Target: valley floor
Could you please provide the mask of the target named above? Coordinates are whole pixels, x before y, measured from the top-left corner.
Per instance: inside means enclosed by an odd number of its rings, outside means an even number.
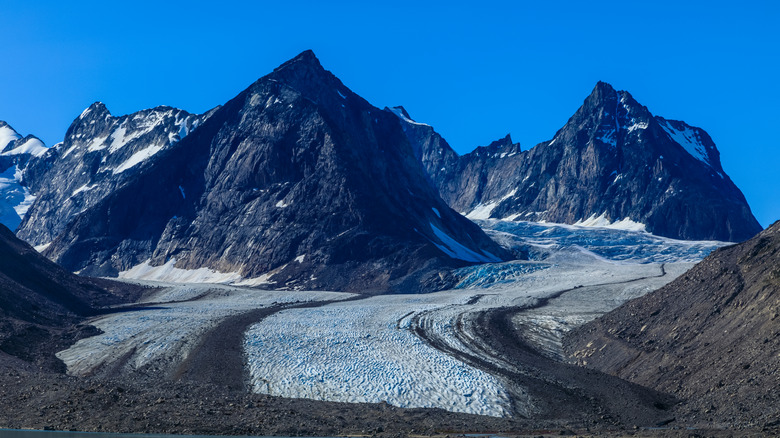
[[[567,330],[597,317],[628,300],[661,287],[686,271],[708,243],[685,245],[650,239],[648,244],[627,243],[606,245],[604,239],[575,230],[556,230],[553,237],[544,227],[522,235],[494,229],[494,238],[515,239],[514,245],[529,245],[533,260],[463,268],[457,289],[423,295],[389,295],[368,297],[336,292],[270,291],[218,284],[146,283],[153,287],[138,303],[88,321],[103,333],[82,340],[55,355],[67,365],[68,376],[34,369],[9,356],[0,356],[0,427],[95,431],[246,435],[416,435],[480,433],[539,436],[546,432],[651,436],[683,436],[683,427],[706,427],[675,418],[676,399],[616,378],[565,363],[560,339]],[[671,251],[647,250],[647,245],[683,245]],[[635,259],[622,257],[629,250]]]

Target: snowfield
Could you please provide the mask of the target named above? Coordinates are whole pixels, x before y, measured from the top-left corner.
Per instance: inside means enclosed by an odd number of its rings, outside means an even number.
[[[126,373],[173,369],[187,358],[200,337],[228,317],[263,307],[302,301],[319,301],[315,307],[284,308],[251,325],[242,341],[252,391],[278,396],[347,402],[384,402],[401,407],[435,407],[457,412],[495,416],[520,415],[531,417],[540,410],[536,401],[524,388],[466,357],[474,357],[505,370],[519,368],[486,350],[477,329],[477,316],[491,309],[510,307],[520,309],[511,320],[522,329],[524,340],[551,358],[561,357],[560,340],[566,331],[611,310],[626,301],[664,286],[723,243],[674,241],[634,231],[515,222],[483,221],[479,224],[503,245],[528,255],[529,260],[471,266],[454,272],[460,280],[455,289],[424,295],[390,295],[362,297],[347,293],[267,291],[217,284],[170,284],[142,301],[143,308],[102,316],[91,322],[105,333],[82,340],[57,355],[65,362],[71,375],[91,375],[118,369]],[[234,279],[210,278],[212,272],[177,272],[176,277],[229,281]],[[149,272],[138,271],[136,276],[154,278]]]
[[[133,372],[147,366],[159,369],[169,368],[184,360],[203,334],[226,317],[258,308],[286,303],[349,298],[352,294],[326,292],[269,292],[221,285],[187,284],[169,284],[162,291],[142,301],[143,307],[98,317],[89,322],[104,332],[99,335],[80,340],[70,348],[56,354],[67,366],[69,374],[79,376],[91,375],[110,369],[121,368],[123,372]]]
[[[420,296],[384,296],[310,309],[294,309],[278,313],[251,327],[246,337],[246,347],[253,388],[258,392],[283,396],[347,402],[384,402],[401,407],[439,407],[453,411],[498,416],[507,415],[509,401],[502,384],[493,376],[465,364],[427,345],[410,331],[411,314],[456,305],[464,306],[472,294],[460,292],[445,293]],[[448,332],[450,320],[437,321],[442,324],[441,331]]]
[[[623,264],[606,261],[578,251],[571,251],[554,257],[550,262],[539,262],[537,270],[517,277],[509,283],[493,283],[487,288],[479,286],[424,295],[385,295],[354,301],[340,302],[313,309],[293,309],[282,311],[252,326],[246,336],[246,349],[254,391],[280,396],[351,402],[385,402],[402,407],[438,407],[452,411],[504,417],[511,411],[505,383],[487,373],[467,365],[424,342],[412,329],[416,320],[442,342],[457,351],[470,351],[474,347],[464,343],[456,330],[459,319],[466,319],[488,309],[511,306],[533,306],[539,299],[550,297],[564,290],[594,289],[600,300],[584,305],[593,317],[612,309],[627,299],[653,290],[673,279],[673,275],[664,275],[660,264]],[[584,311],[577,308],[578,314],[569,318],[543,314],[537,318],[557,318],[565,323],[564,329],[570,329]],[[536,411],[533,399],[520,402],[522,415],[531,415]],[[510,262],[497,265],[516,273],[515,265],[529,262]],[[675,274],[683,273],[690,265],[673,268]],[[584,296],[585,303],[590,303],[590,297]],[[479,266],[466,269],[480,270]]]

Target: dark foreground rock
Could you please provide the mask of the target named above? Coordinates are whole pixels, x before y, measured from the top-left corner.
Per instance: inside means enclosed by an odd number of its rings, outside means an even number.
[[[728,429],[644,429],[594,422],[586,427],[573,427],[560,421],[543,421],[518,418],[499,418],[453,413],[438,409],[403,409],[384,404],[352,404],[281,398],[254,394],[206,383],[117,379],[79,379],[55,373],[43,372],[18,359],[0,353],[0,428],[66,430],[97,432],[291,436],[396,436],[458,435],[468,433],[500,433],[512,436],[652,436],[679,437],[706,436],[710,437],[761,436],[778,432],[776,427],[738,430]]]
[[[32,247],[18,239],[4,226],[0,224],[0,354],[8,354],[24,360],[40,368],[64,371],[64,365],[52,355],[57,348],[66,347],[77,339],[94,334],[95,328],[78,324],[86,317],[101,312],[103,307],[131,301],[140,296],[142,288],[136,286],[103,280],[78,277],[63,269],[37,253]]]
[[[681,277],[658,291],[632,301],[596,320],[572,331],[565,339],[567,351],[576,362],[676,396],[685,402],[676,410],[679,423],[747,426],[780,425],[780,292],[780,222],[775,224],[744,244],[719,249]]]

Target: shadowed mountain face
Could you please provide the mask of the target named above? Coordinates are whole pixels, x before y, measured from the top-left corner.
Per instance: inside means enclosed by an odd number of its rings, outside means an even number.
[[[776,422],[780,416],[780,394],[777,390],[780,373],[780,232],[779,221],[749,241],[716,251],[681,277],[660,290],[625,304],[612,312],[571,332],[565,342],[568,353],[579,363],[658,390],[674,394],[685,401],[678,414],[686,421],[714,424],[757,425]]]
[[[89,330],[85,327],[74,328],[70,326],[93,314],[101,307],[117,304],[137,298],[140,288],[100,280],[80,278],[63,269],[39,254],[27,244],[16,238],[13,233],[4,226],[0,224],[0,363],[9,355],[44,367],[62,370],[63,364],[53,357],[54,352]]]
[[[680,122],[656,117],[624,91],[616,91],[608,84],[599,82],[584,103],[551,140],[524,152],[508,137],[459,157],[430,126],[412,121],[401,107],[392,110],[404,124],[404,128],[433,185],[452,208],[471,217],[554,222],[571,224],[596,219],[603,223],[629,220],[657,235],[681,239],[735,241],[747,240],[761,230],[743,195],[723,171],[717,149],[705,131]]]
[[[114,275],[142,264],[189,269],[206,268],[224,273],[236,273],[276,287],[344,290],[365,292],[433,290],[449,285],[448,269],[470,263],[505,260],[511,256],[491,240],[475,225],[448,208],[428,182],[395,115],[375,108],[344,86],[336,77],[323,69],[312,52],[305,52],[286,63],[213,112],[193,132],[137,165],[137,172],[121,180],[112,179],[113,189],[61,226],[45,254],[69,269],[97,275]],[[55,216],[53,203],[38,214]]]

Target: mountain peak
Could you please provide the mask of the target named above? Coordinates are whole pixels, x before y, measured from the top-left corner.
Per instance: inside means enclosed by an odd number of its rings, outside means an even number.
[[[619,92],[608,83],[599,80],[585,101],[585,106],[597,107],[613,102],[619,98],[618,96]]]
[[[79,118],[82,119],[88,116],[93,117],[99,117],[105,115],[111,116],[111,114],[104,103],[99,101],[95,101],[97,102],[92,103],[88,108],[83,111]]]
[[[403,106],[394,106],[396,107],[388,108],[388,109],[393,112],[401,115],[405,118],[411,120],[413,120],[407,111]]]
[[[507,133],[503,138],[496,140],[492,142],[487,146],[490,147],[499,147],[508,146],[513,144],[510,133]]]
[[[274,72],[277,72],[291,68],[305,66],[316,68],[324,70],[321,64],[316,56],[312,50],[305,50],[293,58],[285,62],[275,69],[274,68]]]

